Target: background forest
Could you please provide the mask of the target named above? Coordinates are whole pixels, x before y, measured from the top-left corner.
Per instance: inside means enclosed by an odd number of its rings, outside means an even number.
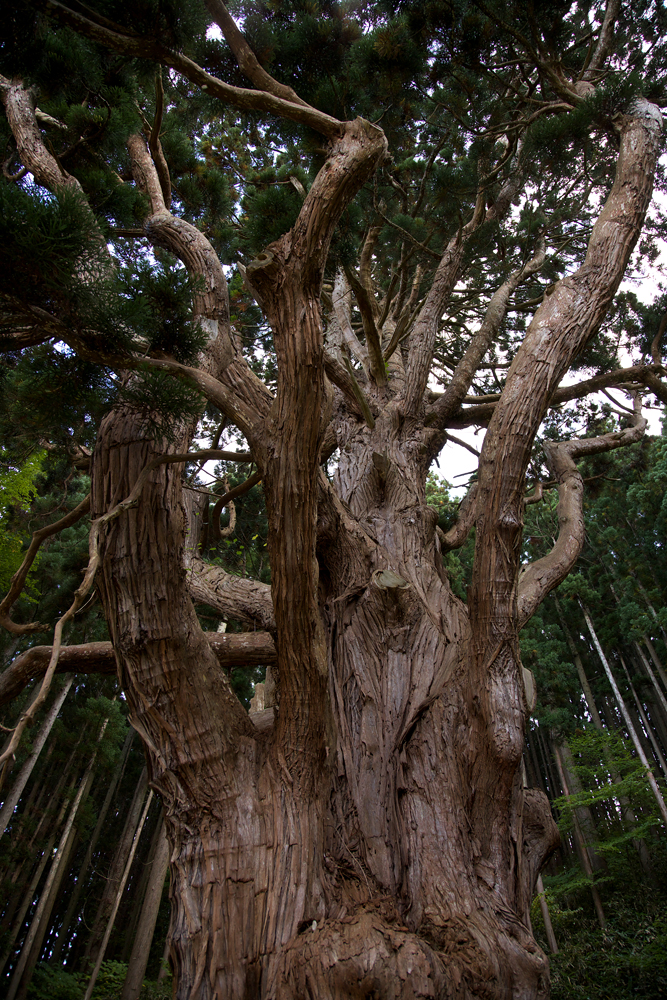
[[[525,783],[546,792],[561,831],[561,845],[542,873],[530,915],[538,942],[550,954],[554,1000],[659,999],[667,989],[667,422],[663,435],[584,460],[586,544],[571,576],[546,598],[521,635],[522,658],[537,687],[524,746]],[[270,331],[243,278],[252,257],[291,227],[322,160],[321,138],[304,125],[221,107],[177,74],[110,54],[100,58],[69,28],[34,37],[32,7],[0,14],[1,73],[29,64],[59,157],[81,179],[115,256],[113,289],[102,282],[89,299],[77,271],[88,218],[74,198],[59,205],[27,188],[6,123],[0,120],[4,177],[0,187],[0,266],[21,274],[28,294],[62,304],[83,327],[91,316],[120,352],[129,326],[146,351],[187,360],[202,346],[190,305],[197,286],[167,252],[140,244],[145,194],[112,178],[127,169],[121,151],[130,121],[140,114],[147,137],[161,118],[160,136],[177,211],[205,231],[228,273],[232,322],[254,372],[273,388],[277,376]],[[8,1000],[150,1000],[172,995],[165,948],[169,924],[168,850],[159,798],[150,790],[141,742],[130,726],[112,655],[104,672],[58,674],[45,704],[0,777],[0,993]],[[378,285],[402,297],[407,325],[423,300],[420,282],[459,225],[461,203],[475,204],[476,178],[490,159],[504,167],[517,148],[502,148],[499,82],[503,4],[382,3],[338,5],[278,1],[238,4],[246,35],[266,66],[316,107],[381,122],[394,156],[343,215],[335,234],[323,300],[330,307],[335,268],[351,271],[374,218]],[[526,168],[528,192],[507,224],[483,227],[471,243],[465,283],[458,284],[438,335],[431,386],[445,386],[498,281],[525,264],[539,237],[550,250],[541,271],[521,286],[472,385],[472,394],[494,402],[534,309],[582,255],[617,155],[609,109],[640,92],[665,105],[667,14],[660,2],[619,5],[615,60],[590,101],[566,115],[537,116],[521,143],[547,154],[549,170]],[[101,419],[120,400],[144,410],[158,435],[202,402],[176,382],[147,371],[134,380],[69,350],[55,337],[24,352],[6,351],[0,363],[0,595],[7,592],[33,536],[82,503],[89,490],[88,465]],[[202,556],[236,576],[271,583],[267,516],[256,466],[243,462],[186,465],[185,482],[199,508]],[[523,545],[525,564],[550,552],[558,532],[556,485],[546,472],[542,442],[599,436],[630,425],[633,398],[618,389],[549,411],[531,466]],[[667,293],[660,283],[648,304],[629,290],[619,294],[598,336],[572,366],[577,379],[604,375],[625,364],[662,366]],[[69,607],[88,560],[88,521],[83,519],[46,539],[11,614],[17,622],[54,623]],[[238,67],[205,31],[194,3],[174,18],[171,4],[136,3],[138,27],[160,11],[176,46],[194,37],[202,66],[238,84]],[[574,23],[571,58],[586,62],[588,4],[536,4],[554,46]],[[108,642],[110,636],[95,593],[65,628],[66,645]],[[456,523],[460,504],[444,465],[427,480],[427,498],[444,533]],[[207,405],[197,439],[213,447],[244,448],[246,443],[213,404]],[[34,683],[17,694],[13,673],[0,674],[0,725],[10,731],[34,695]],[[47,628],[22,636],[0,631],[2,666],[21,664],[51,637]],[[463,547],[442,557],[458,596],[466,600],[475,543],[474,528]],[[667,231],[658,209],[647,221],[634,271],[658,259]],[[266,673],[263,665],[229,668],[230,684],[247,709]],[[247,626],[200,603],[196,612],[205,631],[242,632]],[[54,82],[69,73],[84,97],[76,106],[64,100]],[[362,307],[351,310],[356,335],[366,329]],[[458,17],[455,46],[441,24]],[[57,246],[61,268],[49,269]]]

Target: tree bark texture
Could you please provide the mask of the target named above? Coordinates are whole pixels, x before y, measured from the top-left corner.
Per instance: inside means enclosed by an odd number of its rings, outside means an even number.
[[[243,429],[262,475],[269,521],[272,616],[265,592],[238,585],[241,620],[262,620],[275,636],[276,719],[268,729],[257,730],[235,697],[193,610],[185,554],[186,530],[180,466],[163,464],[152,471],[139,504],[105,527],[98,584],[132,721],[147,749],[151,783],[162,798],[170,849],[172,916],[171,958],[178,1000],[271,1000],[429,997],[534,1000],[548,997],[548,963],[530,930],[529,907],[540,868],[558,839],[545,794],[522,786],[521,763],[527,705],[518,645],[519,626],[568,572],[578,536],[539,571],[519,576],[525,474],[536,432],[559,381],[598,327],[623,274],[650,199],[659,125],[653,106],[639,101],[622,123],[616,180],[595,228],[583,267],[560,282],[538,310],[492,416],[482,452],[478,491],[470,514],[477,531],[473,580],[467,605],[454,596],[443,568],[435,511],[426,505],[425,486],[434,433],[424,422],[424,361],[417,351],[407,365],[397,349],[382,371],[376,355],[362,387],[370,421],[333,391],[327,378],[320,290],[329,239],[341,212],[386,152],[382,132],[360,119],[344,127],[304,202],[296,226],[247,267],[247,277],[271,323],[279,368],[275,399],[259,394],[231,348],[210,352],[196,383]],[[96,518],[127,497],[145,466],[158,455],[184,451],[193,428],[183,426],[168,442],[147,439],[139,413],[120,407],[104,418],[92,466],[91,510]],[[200,275],[211,268],[181,248],[187,226],[172,224],[138,138],[130,150],[154,209],[146,231]],[[225,338],[224,290],[201,303],[200,316]],[[328,426],[332,425],[341,457],[332,484],[319,469]],[[453,287],[459,250],[453,248],[441,284]],[[217,588],[232,607],[235,587],[225,579]],[[204,592],[214,604],[217,584],[209,578]]]

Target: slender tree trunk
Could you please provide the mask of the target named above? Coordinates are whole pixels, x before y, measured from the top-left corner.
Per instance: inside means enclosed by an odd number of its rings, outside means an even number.
[[[588,628],[621,712],[638,756],[646,770],[648,780],[664,821],[667,823],[667,807],[658,786],[638,737],[607,660],[603,652],[593,626],[587,609],[581,605]]]
[[[573,810],[573,829],[578,857],[585,873],[589,877],[591,893],[598,921],[603,930],[606,926],[606,920],[602,904],[597,887],[594,882],[594,875],[587,844],[582,833],[578,816],[578,810]],[[558,745],[554,744],[554,755],[558,768],[565,797],[569,800],[570,793]]]
[[[559,951],[548,906],[546,899],[544,886],[541,874],[537,877],[536,889],[539,894],[539,902],[550,952],[558,955]]]
[[[62,847],[62,859],[48,893],[34,939],[27,958],[21,984],[17,994],[17,1000],[24,1000],[43,947],[44,941],[48,932],[52,914],[60,891],[63,880],[69,870],[68,866],[78,837],[76,829],[73,825],[69,832],[67,839]],[[92,783],[92,774],[86,779],[86,786],[81,801],[85,801]]]
[[[73,682],[73,675],[67,675],[64,679],[64,684],[55,699],[44,720],[33,745],[33,749],[23,765],[12,787],[6,798],[0,811],[0,840],[11,821],[13,813],[51,730]]]
[[[641,657],[635,655],[632,661],[634,665],[635,671],[640,676],[644,675],[648,677],[650,683],[646,687],[644,694],[644,699],[650,706],[650,714],[653,721],[653,727],[656,735],[662,744],[663,750],[667,750],[667,715],[655,690],[655,687],[651,678],[644,665],[645,660]]]
[[[647,735],[649,739],[658,764],[662,771],[664,777],[667,777],[667,764],[653,733],[653,730],[632,682],[630,675],[624,660],[620,653],[619,658],[627,679],[628,684],[634,700],[640,723]]]
[[[656,679],[655,675],[648,660],[645,655],[639,643],[635,642],[634,645],[638,654],[644,670],[650,679],[652,684],[653,689],[658,700],[666,721],[667,721],[667,699]]]
[[[634,701],[626,704],[626,708],[635,728],[635,731],[643,749],[643,751],[651,767],[664,782],[664,775],[661,775],[661,767],[660,762],[656,757],[654,752],[655,746],[650,734],[647,730],[648,722],[642,721],[646,717],[638,709]]]
[[[168,961],[170,949],[170,944],[171,928],[169,928],[167,934],[159,970],[157,978],[157,982],[160,983],[168,976]]]
[[[144,767],[134,792],[121,837],[115,850],[91,932],[84,955],[84,961],[96,966],[101,945],[117,895],[119,885],[133,846],[136,831],[148,789],[148,770]]]
[[[567,623],[557,596],[555,596],[555,602],[562,630],[565,637],[573,659],[591,718],[597,730],[602,731],[603,727],[595,702],[595,700],[580,656]]]
[[[562,629],[575,664],[591,718],[596,729],[601,733],[604,729],[583,664],[562,611],[558,598],[554,597]],[[639,856],[642,869],[646,875],[651,876],[652,872],[649,852],[643,839],[639,838],[632,841]],[[630,830],[636,829],[637,824],[636,817],[629,800],[626,795],[619,795],[618,799],[625,822]],[[605,758],[609,764],[612,779],[615,784],[621,784],[622,780],[621,776],[611,760],[609,752],[605,749]]]
[[[644,635],[643,640],[647,648],[662,682],[665,691],[667,691],[667,675],[661,662],[657,654],[653,644],[648,636]]]
[[[599,856],[594,845],[598,839],[596,825],[590,808],[579,806],[575,811],[592,870],[596,872],[608,872],[608,867],[604,859]],[[560,774],[565,780],[567,788],[566,792],[568,796],[580,794],[584,790],[575,769],[572,754],[566,742],[554,743],[554,744]]]
[[[163,815],[161,810],[154,817],[154,824],[151,836],[147,846],[145,842],[148,836],[148,829],[144,838],[144,849],[137,859],[137,866],[139,874],[127,895],[129,897],[126,902],[128,915],[124,922],[124,939],[120,956],[120,962],[128,962],[134,947],[134,943],[141,919],[143,903],[151,877],[155,855],[163,835]]]
[[[127,881],[148,812],[153,798],[152,789],[149,794],[136,830],[132,845],[123,874],[117,888],[113,905],[99,950],[96,962],[91,973],[84,1000],[90,1000],[98,977],[117,913]]]
[[[34,966],[29,964],[33,942],[41,935],[45,933],[43,922],[50,899],[51,890],[57,879],[65,858],[66,848],[80,804],[90,787],[90,779],[95,758],[93,755],[81,780],[77,794],[70,810],[57,852],[52,862],[47,880],[40,896],[40,900],[22,948],[21,954],[12,978],[6,1000],[14,1000],[20,990],[24,995],[31,979]],[[101,741],[108,720],[105,720],[99,737]]]
[[[3,917],[0,923],[0,935],[4,934],[8,927],[19,904],[20,892],[34,868],[34,859],[25,859],[17,863],[11,864],[11,853],[7,865],[3,867],[0,877],[8,879],[11,886],[17,886],[17,890],[10,893],[3,907]],[[52,771],[48,770],[40,776],[41,780],[34,782],[17,822],[14,834],[14,842],[21,844],[23,831],[28,820],[33,817],[46,793]],[[51,749],[51,746],[47,752],[47,757]]]
[[[20,933],[27,910],[34,900],[34,894],[46,864],[51,858],[51,854],[57,833],[64,818],[69,804],[69,799],[65,796],[61,799],[59,811],[55,817],[49,812],[52,821],[50,836],[47,846],[38,856],[39,860],[36,865],[31,865],[29,876],[31,882],[28,889],[21,897],[19,889],[13,893],[13,903],[8,907],[2,925],[8,925],[17,909],[19,910],[10,933],[10,941],[0,963],[0,972],[10,956],[16,939]],[[53,795],[55,801],[57,801],[63,786],[59,783]],[[63,774],[62,781],[66,778]]]
[[[138,1000],[148,961],[169,862],[169,847],[163,818],[160,819],[157,848],[152,861],[148,885],[144,898],[138,927],[129,961],[127,974],[120,1000]]]
[[[108,786],[104,801],[101,807],[96,825],[87,847],[76,881],[75,887],[49,960],[49,964],[55,966],[59,964],[69,927],[77,909],[87,874],[97,842],[104,826],[106,819],[114,794],[123,774],[129,753],[135,734],[134,730],[130,728],[127,735],[120,758],[112,779]]]
[[[637,577],[632,573],[634,579],[654,620],[660,629],[666,648],[667,646],[667,634],[664,628],[659,624],[658,615],[644,587]],[[663,673],[660,675],[667,690],[667,678]],[[631,525],[631,529],[634,533],[634,529]]]
[[[24,894],[15,920],[10,932],[4,953],[0,959],[0,972],[1,974],[13,951],[15,943],[21,931],[26,914],[35,897],[36,890],[47,863],[50,860],[55,842],[55,832],[50,838],[33,873],[28,887]]]

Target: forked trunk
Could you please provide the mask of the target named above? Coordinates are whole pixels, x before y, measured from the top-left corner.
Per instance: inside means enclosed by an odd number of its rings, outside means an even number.
[[[417,456],[412,466],[401,458],[411,447],[388,427],[379,426],[355,452],[355,489],[346,488],[347,463],[341,462],[338,488],[349,506],[333,504],[320,549],[320,613],[331,682],[317,739],[305,739],[304,721],[278,709],[273,732],[258,734],[229,690],[227,679],[201,636],[185,588],[179,466],[161,466],[139,505],[108,532],[102,587],[132,718],[148,749],[152,781],[162,796],[172,849],[173,959],[180,998],[395,997],[546,996],[547,961],[532,939],[527,915],[534,877],[556,834],[543,795],[522,790],[519,770],[524,704],[518,661],[506,656],[497,738],[489,739],[488,685],[475,678],[473,644],[465,606],[453,595],[442,572],[433,511],[426,506]],[[133,480],[152,454],[139,435],[136,415],[121,411],[107,417],[97,450],[93,487],[96,513],[128,493]],[[372,459],[383,434],[386,472],[378,473]],[[357,534],[350,534],[350,512],[359,515]]]
[[[430,461],[443,441],[442,411],[424,412],[433,331],[425,318],[408,351],[395,350],[386,366],[378,333],[367,320],[368,366],[364,403],[354,378],[325,356],[319,297],[329,239],[340,213],[385,153],[383,135],[362,120],[346,125],[311,188],[293,229],[248,267],[247,276],[271,323],[278,364],[276,400],[257,395],[254,415],[248,411],[253,380],[239,382],[233,407],[227,389],[238,361],[221,363],[220,377],[191,375],[244,431],[262,474],[268,513],[277,660],[275,721],[268,730],[257,730],[233,693],[197,622],[189,595],[183,557],[185,531],[179,465],[161,465],[152,472],[139,504],[107,527],[99,585],[133,722],[146,744],[153,784],[162,797],[171,849],[172,955],[178,1000],[342,1000],[353,996],[395,1000],[419,997],[537,1000],[548,995],[548,965],[530,930],[528,908],[540,866],[558,837],[544,794],[522,788],[521,761],[527,705],[518,642],[519,628],[572,566],[583,541],[577,457],[639,439],[646,425],[638,413],[619,433],[551,446],[548,457],[559,483],[561,534],[552,552],[519,575],[525,477],[535,435],[554,391],[574,358],[598,327],[622,276],[650,198],[660,116],[639,101],[621,126],[621,148],[615,185],[594,228],[583,267],[559,282],[538,309],[488,425],[468,527],[476,525],[476,549],[467,607],[455,597],[443,571],[435,514],[426,504],[424,486]],[[99,515],[128,495],[141,470],[156,454],[183,452],[189,429],[167,442],[150,442],[139,413],[117,409],[103,423],[94,458],[91,510]],[[424,315],[436,319],[462,257],[455,248],[442,259]],[[333,427],[341,457],[333,485],[319,469],[325,433]],[[182,232],[157,210],[150,226]],[[326,362],[342,395],[333,399],[324,375]],[[133,146],[136,163],[145,154],[138,139]]]

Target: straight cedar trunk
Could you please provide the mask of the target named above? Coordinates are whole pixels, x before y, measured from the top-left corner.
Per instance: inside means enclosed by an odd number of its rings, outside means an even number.
[[[52,818],[50,837],[40,856],[26,891],[19,895],[20,889],[15,890],[13,902],[6,915],[6,923],[3,921],[3,932],[17,909],[17,914],[6,938],[5,950],[0,958],[0,974],[4,969],[5,965],[12,955],[15,943],[21,931],[27,911],[34,901],[37,887],[48,862],[52,860],[52,854],[58,830],[67,810],[69,801],[66,796],[61,803],[58,815]],[[60,789],[58,788],[54,797],[58,795]]]
[[[138,823],[145,801],[148,788],[148,775],[145,767],[141,773],[130,804],[122,834],[116,847],[104,885],[104,890],[95,914],[95,918],[84,955],[84,962],[92,967],[96,964],[110,915],[113,909],[119,885],[131,851]]]
[[[24,1000],[37,963],[63,877],[67,873],[70,856],[78,834],[74,824],[81,805],[87,799],[93,780],[93,770],[98,748],[96,747],[82,776],[77,793],[71,806],[61,839],[54,857],[34,915],[22,947],[21,954],[14,970],[6,1000]],[[97,742],[98,746],[102,740],[108,723],[108,717],[103,723],[100,729]]]
[[[562,536],[552,554],[519,574],[524,484],[532,443],[554,389],[599,324],[618,286],[650,198],[659,124],[654,108],[640,101],[622,123],[618,174],[580,270],[561,281],[538,310],[491,419],[482,452],[474,519],[477,549],[467,606],[454,596],[443,569],[435,514],[424,501],[427,467],[444,440],[423,409],[435,318],[459,271],[459,243],[443,258],[420,318],[415,352],[395,351],[388,371],[372,362],[366,392],[374,419],[339,410],[333,414],[341,456],[333,485],[319,471],[324,435],[334,403],[325,376],[319,294],[328,241],[340,213],[385,152],[382,133],[360,120],[346,125],[304,202],[297,225],[247,269],[271,324],[278,361],[278,390],[272,403],[247,379],[228,345],[204,361],[199,382],[245,433],[262,474],[268,513],[277,654],[275,723],[260,733],[237,701],[195,618],[184,566],[185,525],[179,464],[155,467],[138,505],[106,527],[98,583],[134,725],[145,742],[152,784],[162,797],[171,850],[172,954],[178,1000],[401,998],[546,998],[549,964],[532,937],[527,913],[539,870],[558,838],[544,793],[523,788],[521,768],[526,706],[518,643],[519,628],[570,568],[578,552],[581,484],[573,458],[634,439],[620,435],[554,446],[551,460],[560,483]],[[142,414],[119,407],[102,422],[92,470],[92,512],[97,517],[126,497],[149,460],[186,449],[193,428],[185,426],[166,442],[146,438]],[[152,199],[148,236],[189,262],[207,260],[205,239],[181,220],[172,224],[146,161],[145,142],[131,143],[133,168]],[[198,314],[223,337],[229,318],[218,272],[211,268]]]
[[[60,710],[66,698],[73,681],[73,675],[69,675],[65,680],[64,685],[58,693],[43,722],[39,732],[34,742],[32,750],[22,767],[11,788],[7,793],[0,814],[0,839],[4,834],[7,827],[10,823],[14,812],[39,756],[49,735]]]
[[[557,597],[556,604],[562,629],[575,664],[588,710],[594,726],[599,732],[603,732],[603,726],[585,670],[584,666],[573,639]],[[637,826],[637,820],[627,795],[618,795],[618,801],[621,808],[624,820],[630,830],[634,830]],[[637,851],[644,874],[651,877],[651,861],[647,846],[643,839],[636,839],[632,841]],[[608,747],[605,751],[605,756],[613,782],[619,786],[622,782],[622,778],[614,764]]]
[[[131,888],[132,901],[127,900],[126,912],[123,921],[124,938],[119,955],[119,961],[127,963],[134,946],[138,927],[140,922],[143,904],[152,872],[155,854],[161,838],[165,837],[162,810],[153,815],[154,826],[149,836],[150,824],[147,819],[146,833],[142,850],[137,859],[137,866],[138,870]]]
[[[57,937],[49,957],[49,964],[56,966],[61,963],[61,958],[63,950],[67,941],[69,929],[78,907],[82,891],[88,884],[86,878],[98,840],[105,825],[108,812],[117,786],[120,781],[126,765],[132,742],[136,735],[133,730],[129,729],[120,757],[112,778],[108,785],[105,797],[100,810],[95,828],[86,847],[84,856],[76,878],[75,886],[66,913],[58,930]]]
[[[156,846],[150,866],[150,874],[134,936],[133,944],[128,964],[128,969],[120,1000],[138,1000],[146,971],[169,863],[169,846],[164,825],[164,819],[160,817]]]

